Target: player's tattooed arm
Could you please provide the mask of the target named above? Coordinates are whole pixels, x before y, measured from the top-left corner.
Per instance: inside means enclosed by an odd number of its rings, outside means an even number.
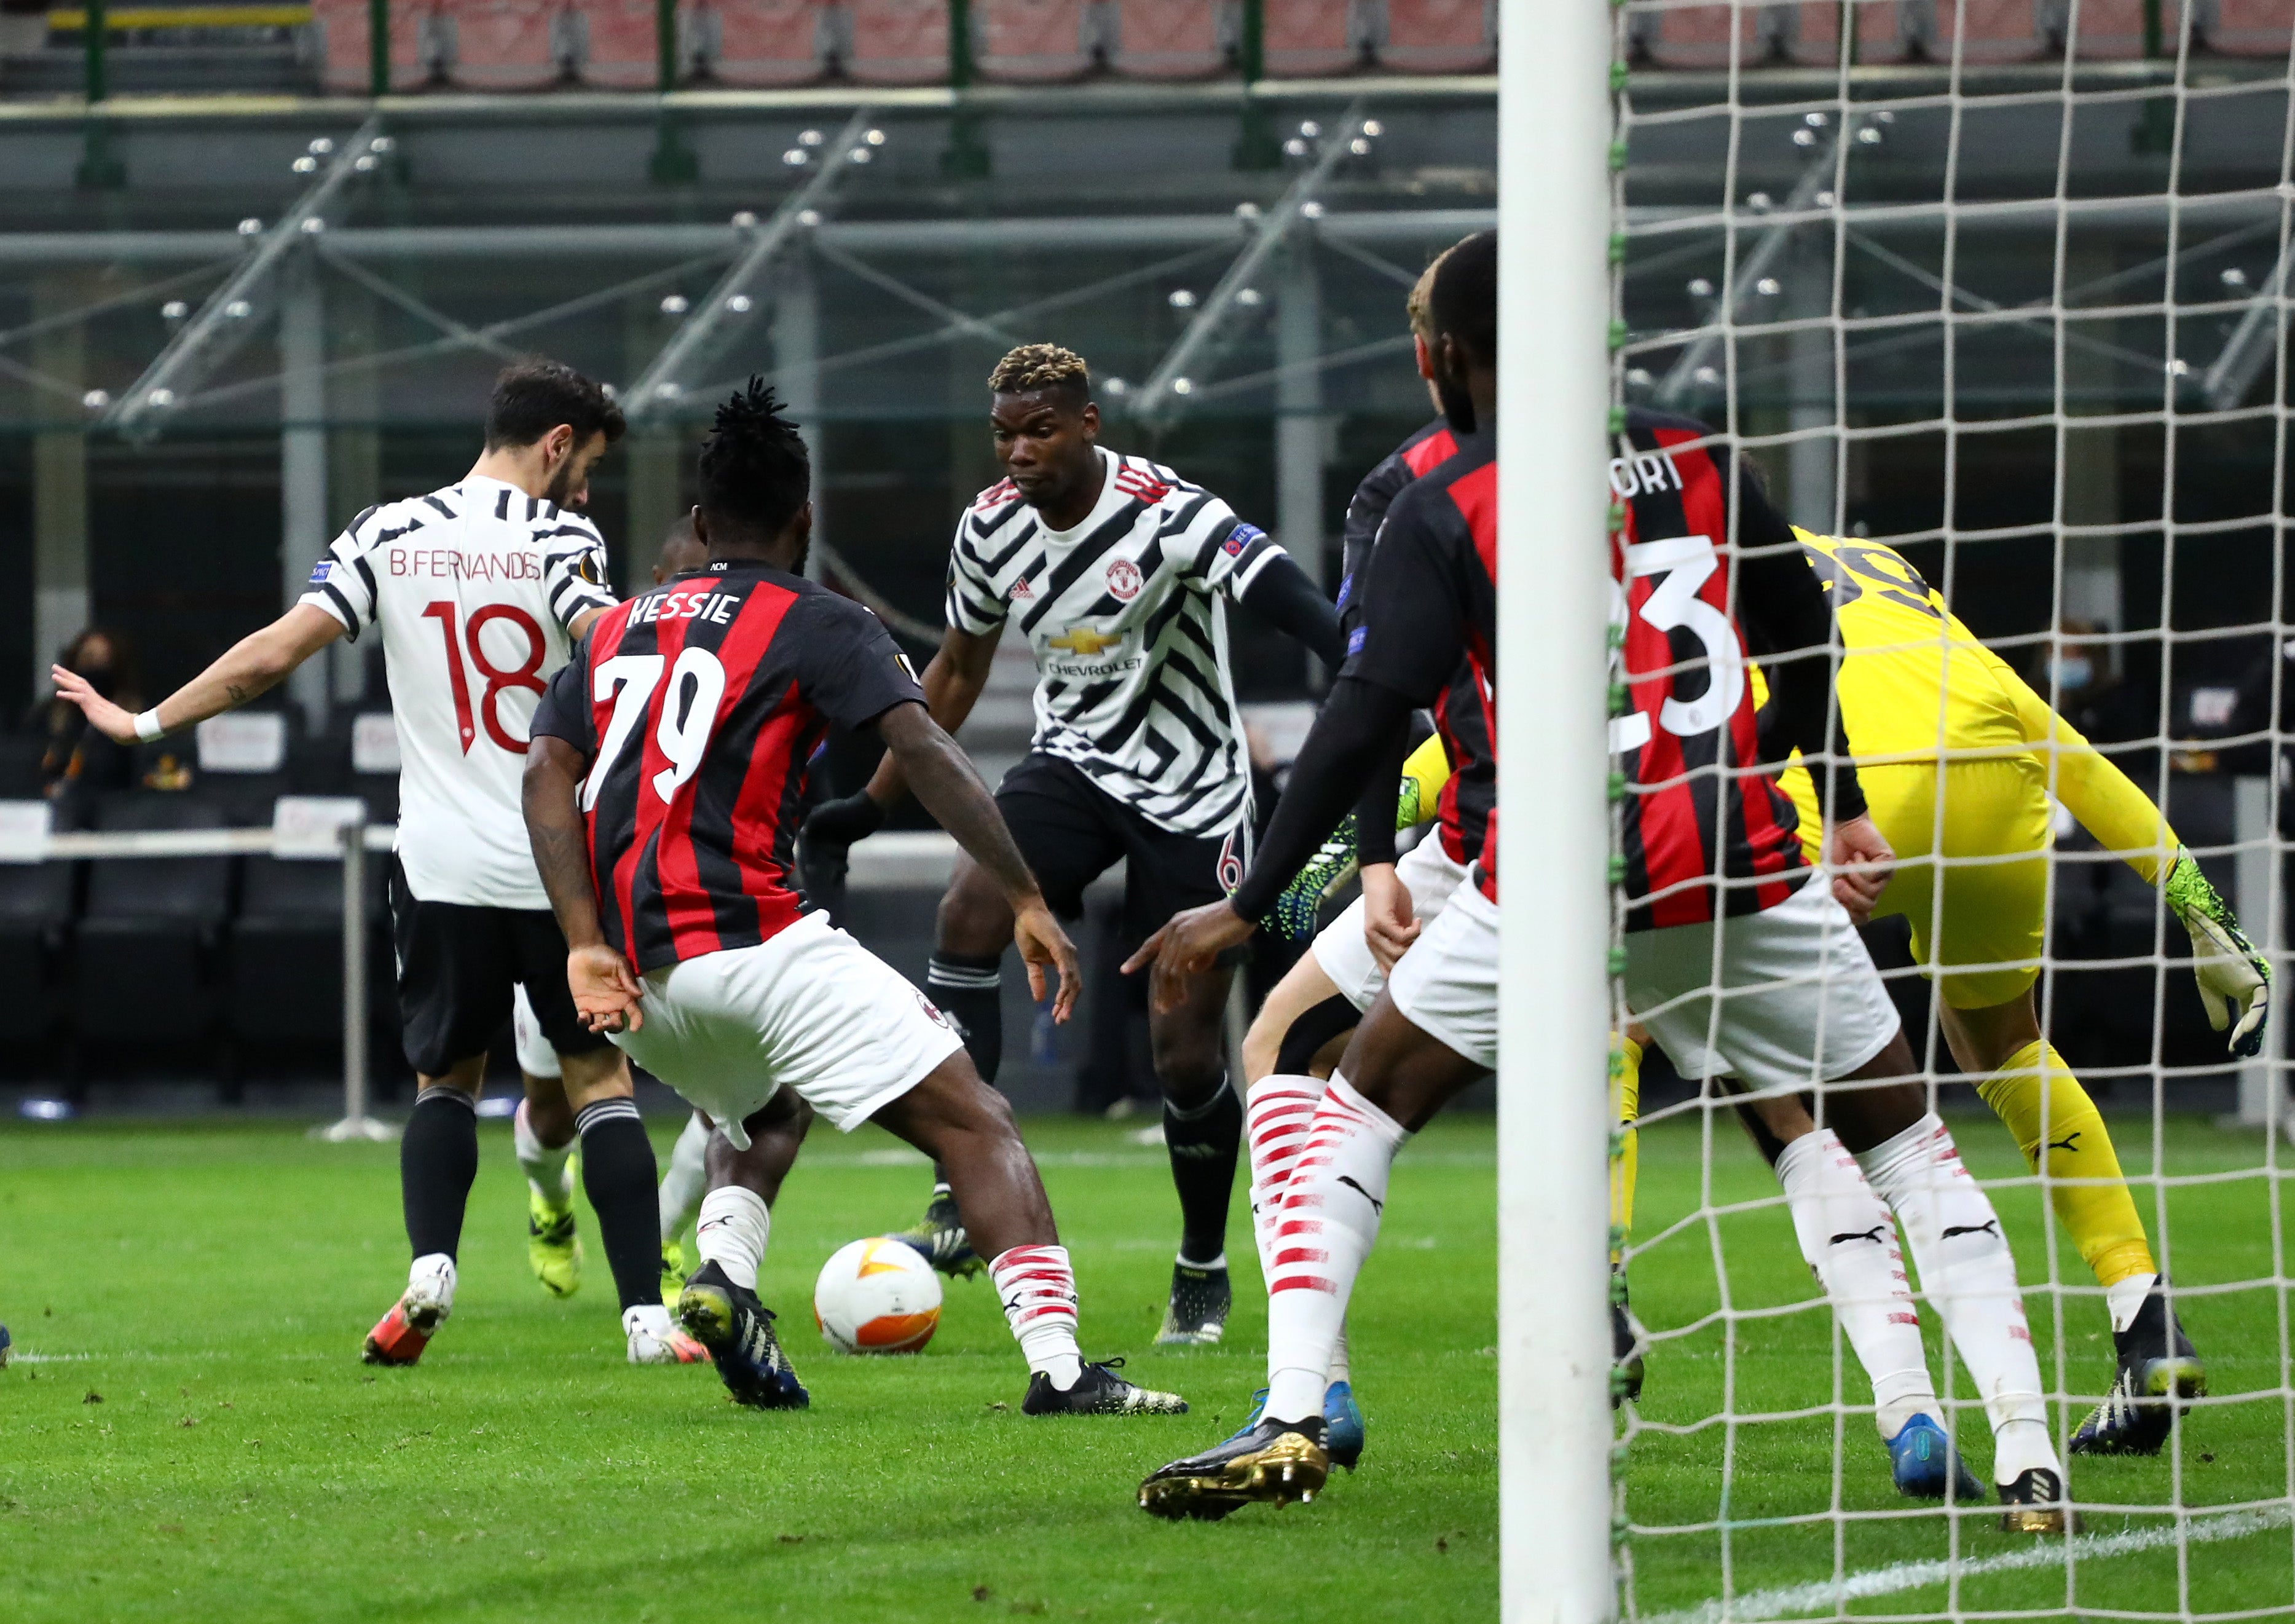
[[[537,733],[531,741],[521,785],[522,806],[537,869],[568,949],[568,978],[579,1016],[592,1032],[635,1031],[642,1025],[640,986],[626,960],[604,940],[589,861],[587,841],[578,802],[579,785],[588,764],[575,746],[556,736]]]
[[[177,731],[243,704],[276,686],[310,657],[341,635],[343,625],[322,609],[298,603],[271,624],[242,639],[201,673],[152,709],[160,735]],[[57,665],[50,672],[59,695],[78,705],[94,728],[121,744],[134,744],[139,739],[136,715],[100,695],[80,676]]]
[[[988,788],[970,759],[921,706],[911,702],[896,705],[878,718],[875,725],[887,747],[887,762],[895,762],[922,804],[965,852],[999,883],[1015,912],[1015,938],[1026,967],[1033,994],[1040,1000],[1045,994],[1044,970],[1049,966],[1058,973],[1054,1020],[1064,1023],[1072,1012],[1080,985],[1080,966],[1074,945],[1051,913]]]

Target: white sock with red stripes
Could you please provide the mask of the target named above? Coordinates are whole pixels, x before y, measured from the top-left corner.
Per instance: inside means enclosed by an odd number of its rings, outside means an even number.
[[[1271,1282],[1274,1275],[1272,1242],[1282,1196],[1327,1086],[1323,1081],[1310,1076],[1271,1074],[1249,1086],[1246,1098],[1246,1131],[1251,1180],[1250,1197],[1254,1235],[1264,1280]]]
[[[2050,1434],[2040,1374],[2019,1289],[2013,1257],[1989,1199],[1965,1170],[1948,1130],[1931,1113],[1903,1132],[1856,1157],[1871,1185],[1899,1217],[1927,1300],[1937,1308],[1952,1343],[1983,1398],[1995,1436],[1995,1482],[2008,1485],[2027,1469],[2044,1468],[2062,1474]]]
[[[1251,1175],[1251,1210],[1263,1279],[1271,1285],[1275,1274],[1273,1245],[1283,1195],[1307,1137],[1313,1114],[1326,1090],[1326,1081],[1311,1076],[1278,1073],[1266,1076],[1248,1088],[1246,1102],[1246,1134]],[[1347,1341],[1344,1321],[1333,1349],[1327,1378],[1333,1383],[1349,1378]]]
[[[990,1272],[1009,1325],[1032,1373],[1043,1372],[1057,1389],[1066,1391],[1081,1376],[1082,1363],[1076,1338],[1077,1295],[1067,1250],[1058,1245],[1013,1247],[991,1261]]]
[[[1894,1219],[1831,1129],[1805,1135],[1786,1146],[1776,1164],[1801,1253],[1825,1290],[1846,1337],[1874,1389],[1876,1426],[1883,1439],[1892,1439],[1915,1415],[1925,1414],[1942,1426],[1943,1419],[1926,1361],[1917,1312],[1908,1288]]]
[[[1307,1139],[1291,1170],[1274,1235],[1270,1294],[1270,1391],[1264,1416],[1280,1423],[1320,1418],[1334,1348],[1343,1331],[1346,1305],[1360,1269],[1375,1243],[1393,1157],[1409,1136],[1403,1129],[1335,1073],[1312,1119]]]

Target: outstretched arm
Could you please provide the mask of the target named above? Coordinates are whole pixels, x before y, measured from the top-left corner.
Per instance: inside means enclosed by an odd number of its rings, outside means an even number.
[[[1000,623],[988,634],[970,633],[952,626],[944,631],[943,642],[919,678],[933,723],[951,735],[969,714],[985,685],[1002,628]],[[824,846],[840,850],[881,828],[888,812],[911,788],[898,756],[889,749],[863,790],[820,805],[807,819],[802,832],[808,849],[818,854]]]
[[[641,987],[627,961],[604,941],[588,856],[586,835],[577,797],[587,763],[571,743],[552,735],[536,735],[531,741],[522,779],[522,805],[537,869],[568,949],[568,975],[578,1014],[591,1031],[611,1032],[641,1027]]]
[[[274,623],[240,641],[198,676],[139,717],[97,694],[84,679],[59,665],[51,668],[57,692],[80,706],[93,726],[118,743],[130,744],[183,730],[249,701],[275,686],[310,657],[341,635],[345,628],[332,616],[306,604],[297,604]]]
[[[1080,985],[1080,968],[1074,947],[1050,912],[987,787],[969,758],[924,707],[912,702],[896,705],[878,717],[876,725],[887,747],[887,763],[895,765],[927,810],[964,851],[998,882],[1015,913],[1015,938],[1027,967],[1032,992],[1039,1000],[1044,996],[1044,967],[1052,967],[1058,976],[1053,1018],[1064,1023],[1072,1012]]]
[[[1295,560],[1281,553],[1269,558],[1253,576],[1239,600],[1255,615],[1312,651],[1335,673],[1344,662],[1346,651],[1338,611]]]

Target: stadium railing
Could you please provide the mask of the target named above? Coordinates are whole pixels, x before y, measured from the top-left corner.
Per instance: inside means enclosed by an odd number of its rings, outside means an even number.
[[[44,1035],[68,1011],[75,1026],[127,1041],[192,1039],[225,1019],[307,1039],[328,1035],[329,969],[339,969],[343,1117],[318,1132],[332,1139],[386,1138],[392,1131],[371,1116],[371,939],[377,905],[369,855],[394,848],[396,825],[367,822],[358,797],[281,796],[267,826],[228,828],[215,800],[146,793],[106,804],[92,830],[57,828],[48,802],[0,801],[0,967],[33,992],[34,1035]],[[937,831],[882,832],[853,853],[846,886],[853,891],[944,890],[954,869],[955,842]],[[240,906],[233,918],[228,861],[244,860]],[[88,867],[86,908],[74,910],[74,864]],[[60,950],[69,974],[58,983],[44,969]],[[334,886],[321,878],[327,864],[339,870]],[[231,925],[230,952],[220,951],[225,924]]]

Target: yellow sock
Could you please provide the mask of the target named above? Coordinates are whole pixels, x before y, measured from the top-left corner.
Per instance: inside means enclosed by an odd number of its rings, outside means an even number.
[[[2053,1048],[2038,1041],[2017,1051],[1997,1073],[1979,1086],[1980,1094],[2012,1131],[2029,1165],[2040,1171],[2039,1151],[2045,1140],[2048,1153],[2046,1172],[2052,1179],[2081,1182],[2052,1183],[2048,1192],[2058,1220],[2073,1237],[2083,1258],[2104,1287],[2157,1269],[2107,1130],[2091,1098]]]
[[[1616,1264],[1631,1228],[1638,1171],[1638,1130],[1634,1126],[1638,1115],[1638,1071],[1644,1048],[1629,1037],[1621,1037],[1619,1052],[1612,1057],[1613,1093],[1620,1126],[1611,1163],[1612,1262]]]

